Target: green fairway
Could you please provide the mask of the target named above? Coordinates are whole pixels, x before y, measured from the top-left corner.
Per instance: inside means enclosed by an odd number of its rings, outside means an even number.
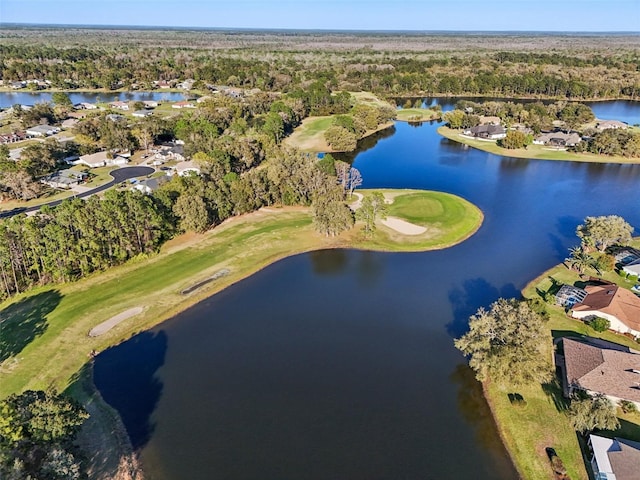
[[[378,227],[370,238],[363,237],[357,246],[370,249],[400,251],[414,251],[445,248],[461,242],[476,232],[483,222],[483,214],[477,207],[464,199],[447,193],[431,191],[409,190],[375,190],[383,193],[388,202],[388,217],[395,217],[411,224],[426,228],[425,233],[414,235],[407,235],[388,227],[378,221]],[[358,192],[366,196],[374,190],[363,190]]]
[[[446,138],[478,149],[486,152],[509,157],[531,159],[570,161],[600,163],[610,163],[633,164],[640,163],[640,158],[630,158],[619,156],[598,155],[590,153],[577,153],[559,150],[555,150],[543,145],[530,145],[526,148],[518,149],[506,149],[499,146],[493,141],[484,141],[461,136],[459,130],[453,130],[445,126],[441,126],[437,130],[439,134]]]
[[[426,121],[437,120],[441,118],[441,112],[434,110],[426,108],[408,108],[406,109],[402,109],[397,111],[397,120],[402,121],[417,122],[422,121]]]

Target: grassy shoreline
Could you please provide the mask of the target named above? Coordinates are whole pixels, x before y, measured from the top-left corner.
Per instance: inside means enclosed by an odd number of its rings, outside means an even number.
[[[436,130],[440,135],[453,141],[490,153],[507,157],[540,160],[572,161],[577,162],[602,163],[636,164],[640,163],[640,158],[629,158],[618,156],[607,156],[588,153],[579,153],[557,150],[553,150],[541,145],[530,145],[529,147],[521,149],[507,149],[500,147],[494,142],[473,139],[461,136],[459,130],[454,130],[442,125]]]
[[[432,109],[426,108],[405,108],[397,111],[397,121],[412,122],[426,122],[431,121],[440,120],[442,113],[438,111]]]
[[[456,222],[453,235],[442,235],[439,242],[431,236],[405,246],[402,237],[381,226],[372,238],[364,236],[359,225],[337,237],[326,237],[314,232],[309,208],[299,207],[269,208],[231,219],[205,234],[186,234],[166,243],[159,254],[127,263],[70,284],[43,286],[17,296],[0,305],[1,327],[6,340],[13,348],[9,357],[4,351],[0,357],[0,398],[27,389],[44,389],[53,387],[60,391],[65,390],[85,405],[94,415],[81,436],[81,444],[95,454],[91,466],[103,465],[106,472],[91,478],[128,478],[124,472],[137,472],[135,455],[121,434],[123,427],[118,416],[101,398],[92,385],[90,351],[100,352],[160,323],[272,264],[287,257],[314,250],[334,248],[352,248],[385,251],[423,251],[448,247],[463,241],[477,231],[483,221],[482,212],[467,201],[449,194],[411,190],[394,191],[399,197],[436,196],[446,203],[455,200],[458,205],[456,212],[473,212],[471,221]],[[143,306],[143,313],[124,321],[99,337],[88,337],[89,329],[134,306]],[[180,293],[223,270],[228,268],[229,274],[206,284],[187,295]]]
[[[554,478],[545,450],[546,446],[555,448],[573,480],[585,480],[589,478],[577,435],[571,426],[566,411],[569,402],[562,396],[562,390],[558,382],[542,385],[527,385],[516,389],[507,387],[495,382],[484,382],[483,389],[499,432],[515,466],[522,478],[531,479]],[[550,318],[547,324],[549,336],[555,338],[570,336],[579,337],[586,335],[603,339],[638,349],[639,345],[630,338],[608,331],[600,333],[593,330],[583,322],[567,317],[561,307],[547,306]],[[560,264],[544,272],[524,287],[522,293],[525,298],[540,298],[539,292],[545,292],[552,284],[552,278],[561,283],[573,283],[579,280],[577,273]],[[621,436],[640,442],[640,414],[623,414],[619,409],[617,413],[623,427],[615,432],[604,431],[598,434],[608,436]],[[601,276],[627,288],[632,285],[611,271]],[[508,393],[520,393],[528,403],[524,406],[512,405],[508,398]],[[634,240],[634,246],[640,246],[640,240]],[[552,355],[550,341],[547,352]]]

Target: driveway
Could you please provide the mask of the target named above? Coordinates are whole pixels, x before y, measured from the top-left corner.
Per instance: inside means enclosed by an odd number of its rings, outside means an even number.
[[[111,182],[95,188],[84,191],[68,198],[83,198],[101,192],[110,188],[115,185],[132,178],[140,177],[149,175],[155,172],[155,169],[147,166],[133,166],[129,167],[123,167],[109,172],[113,179]],[[22,213],[26,213],[38,211],[42,206],[47,205],[53,207],[59,205],[63,200],[58,200],[49,203],[27,208],[18,208],[8,211],[0,212],[0,218],[10,217]]]

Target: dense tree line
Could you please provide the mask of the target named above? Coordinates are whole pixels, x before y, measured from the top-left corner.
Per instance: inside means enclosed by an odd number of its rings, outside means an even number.
[[[637,55],[579,55],[520,52],[501,52],[489,55],[433,55],[428,57],[413,55],[377,55],[373,52],[344,53],[340,51],[284,52],[265,52],[260,49],[236,51],[211,51],[195,48],[155,47],[152,55],[146,46],[88,46],[52,47],[48,45],[9,45],[0,45],[0,76],[6,80],[48,79],[57,88],[145,88],[152,88],[154,81],[164,79],[194,78],[199,89],[208,83],[274,92],[298,92],[301,98],[310,98],[318,107],[311,114],[339,113],[340,97],[326,103],[313,101],[314,92],[327,88],[334,90],[364,90],[389,95],[433,94],[503,96],[539,96],[581,99],[618,97],[635,98],[640,91],[640,75]]]
[[[176,176],[152,195],[145,195],[135,190],[110,190],[101,198],[93,196],[86,200],[70,199],[54,208],[44,207],[33,216],[18,215],[0,222],[0,298],[9,296],[39,284],[70,281],[123,262],[140,255],[147,255],[156,251],[162,243],[178,232],[189,231],[203,232],[232,216],[251,212],[263,206],[275,204],[312,206],[317,230],[324,234],[333,235],[353,226],[353,213],[344,203],[346,192],[336,178],[322,169],[314,156],[274,146],[264,167],[248,169],[239,174],[232,170],[235,161],[222,165],[217,158],[210,158],[201,152],[198,156],[202,175]]]

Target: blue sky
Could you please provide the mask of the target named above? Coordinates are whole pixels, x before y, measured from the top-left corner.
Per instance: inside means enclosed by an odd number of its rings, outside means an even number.
[[[26,0],[0,0],[0,22],[63,24],[179,26],[235,28],[353,29],[375,30],[406,30],[593,31],[640,31],[640,0],[384,0],[226,0]]]

